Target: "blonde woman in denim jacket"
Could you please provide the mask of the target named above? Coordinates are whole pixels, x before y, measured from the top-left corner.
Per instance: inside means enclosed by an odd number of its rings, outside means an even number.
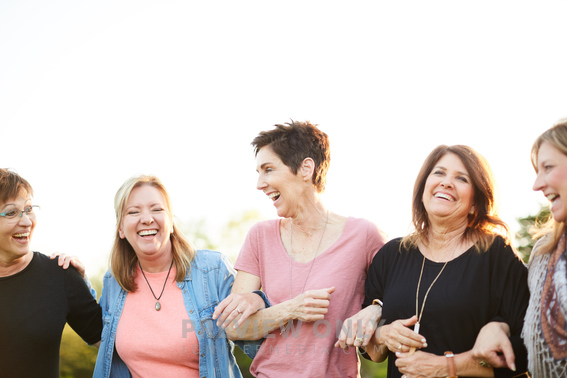
[[[188,377],[242,377],[232,352],[234,346],[212,319],[215,306],[230,293],[234,280],[235,272],[229,260],[217,251],[195,250],[173,222],[170,199],[162,183],[156,176],[135,176],[125,182],[115,195],[115,208],[117,219],[116,235],[111,254],[111,268],[104,278],[103,292],[100,301],[103,314],[103,326],[102,339],[93,377],[145,377],[149,376]],[[247,309],[253,311],[262,308],[266,305],[260,296],[256,296],[257,309]],[[249,346],[244,350],[251,352],[256,349]]]

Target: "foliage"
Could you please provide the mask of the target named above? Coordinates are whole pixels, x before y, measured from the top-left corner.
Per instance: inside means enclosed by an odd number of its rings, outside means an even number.
[[[517,220],[520,225],[520,229],[516,235],[516,239],[518,247],[518,250],[522,256],[525,262],[527,262],[534,245],[534,241],[531,236],[531,232],[534,226],[543,224],[549,219],[551,215],[549,207],[545,206],[541,206],[539,212],[535,215],[530,215],[526,217],[522,218],[518,218]]]
[[[96,347],[87,345],[68,325],[66,325],[63,332],[60,353],[60,376],[64,378],[83,378],[92,377],[98,351]]]

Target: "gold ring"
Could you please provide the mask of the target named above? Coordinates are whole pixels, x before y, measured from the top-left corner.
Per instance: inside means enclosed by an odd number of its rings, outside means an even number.
[[[398,350],[402,350],[402,346],[403,346],[400,342],[399,348],[398,346]]]
[[[356,338],[355,339],[355,343],[357,343],[357,342],[362,344],[363,342],[363,338],[358,337]]]

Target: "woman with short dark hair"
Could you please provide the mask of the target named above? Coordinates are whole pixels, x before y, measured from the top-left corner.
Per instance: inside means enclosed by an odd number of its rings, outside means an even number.
[[[0,169],[0,301],[2,309],[0,313],[0,369],[3,376],[12,377],[59,377],[59,353],[62,334],[65,324],[69,324],[85,342],[97,345],[101,339],[102,322],[101,309],[80,274],[73,268],[64,270],[58,266],[58,262],[38,252],[33,252],[30,248],[31,239],[37,223],[36,213],[39,208],[32,202],[33,190],[29,182],[12,170]]]
[[[329,137],[310,122],[293,122],[276,125],[274,129],[260,133],[252,142],[256,153],[257,189],[265,194],[277,211],[278,219],[259,222],[250,230],[235,265],[238,272],[232,294],[218,306],[215,315],[226,326],[236,319],[235,323],[225,329],[231,339],[265,339],[251,366],[251,373],[258,377],[352,377],[358,375],[358,358],[354,350],[346,351],[333,347],[343,320],[355,313],[362,303],[364,294],[363,283],[372,258],[386,240],[386,236],[372,223],[364,219],[343,216],[333,213],[323,204],[321,196],[324,190],[330,161]],[[248,317],[250,304],[259,299],[248,300],[247,293],[262,288],[273,306]],[[371,315],[378,317],[378,312]]]

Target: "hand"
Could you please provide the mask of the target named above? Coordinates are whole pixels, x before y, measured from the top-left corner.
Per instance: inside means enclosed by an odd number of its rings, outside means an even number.
[[[377,343],[382,345],[386,345],[391,352],[409,352],[410,348],[414,347],[419,349],[427,347],[426,339],[422,336],[408,328],[409,327],[415,325],[418,317],[414,316],[408,319],[397,320],[388,325],[385,325],[377,329],[375,336]]]
[[[297,319],[304,322],[312,322],[324,319],[325,314],[328,312],[328,307],[330,304],[331,294],[335,291],[335,287],[328,288],[317,290],[309,290],[291,300],[289,312],[290,312],[292,319]]]
[[[437,356],[433,354],[420,351],[416,351],[412,356],[408,353],[397,352],[396,354],[397,358],[395,364],[398,368],[405,378],[413,378],[446,377],[447,373],[445,357],[443,356]]]
[[[345,320],[341,328],[341,332],[337,341],[334,346],[348,350],[349,346],[357,347],[362,346],[367,346],[375,331],[378,325],[382,312],[381,306],[374,305],[370,305],[353,316]],[[359,339],[362,339],[362,343]]]
[[[483,363],[493,367],[499,368],[508,367],[511,371],[516,371],[515,361],[515,357],[512,345],[509,339],[509,327],[506,323],[496,322],[490,322],[481,329],[478,335],[472,351],[473,358],[484,367]]]
[[[63,253],[54,253],[50,256],[50,260],[58,257],[58,265],[65,269],[66,269],[71,265],[77,270],[83,279],[85,278],[85,274],[86,270],[84,265],[80,261],[77,256],[68,256]]]
[[[233,293],[220,302],[213,314],[213,319],[217,319],[217,325],[225,328],[238,317],[238,321],[235,323],[234,328],[240,327],[247,318],[261,309],[265,308],[264,300],[258,295],[254,293],[243,293],[241,294]]]

